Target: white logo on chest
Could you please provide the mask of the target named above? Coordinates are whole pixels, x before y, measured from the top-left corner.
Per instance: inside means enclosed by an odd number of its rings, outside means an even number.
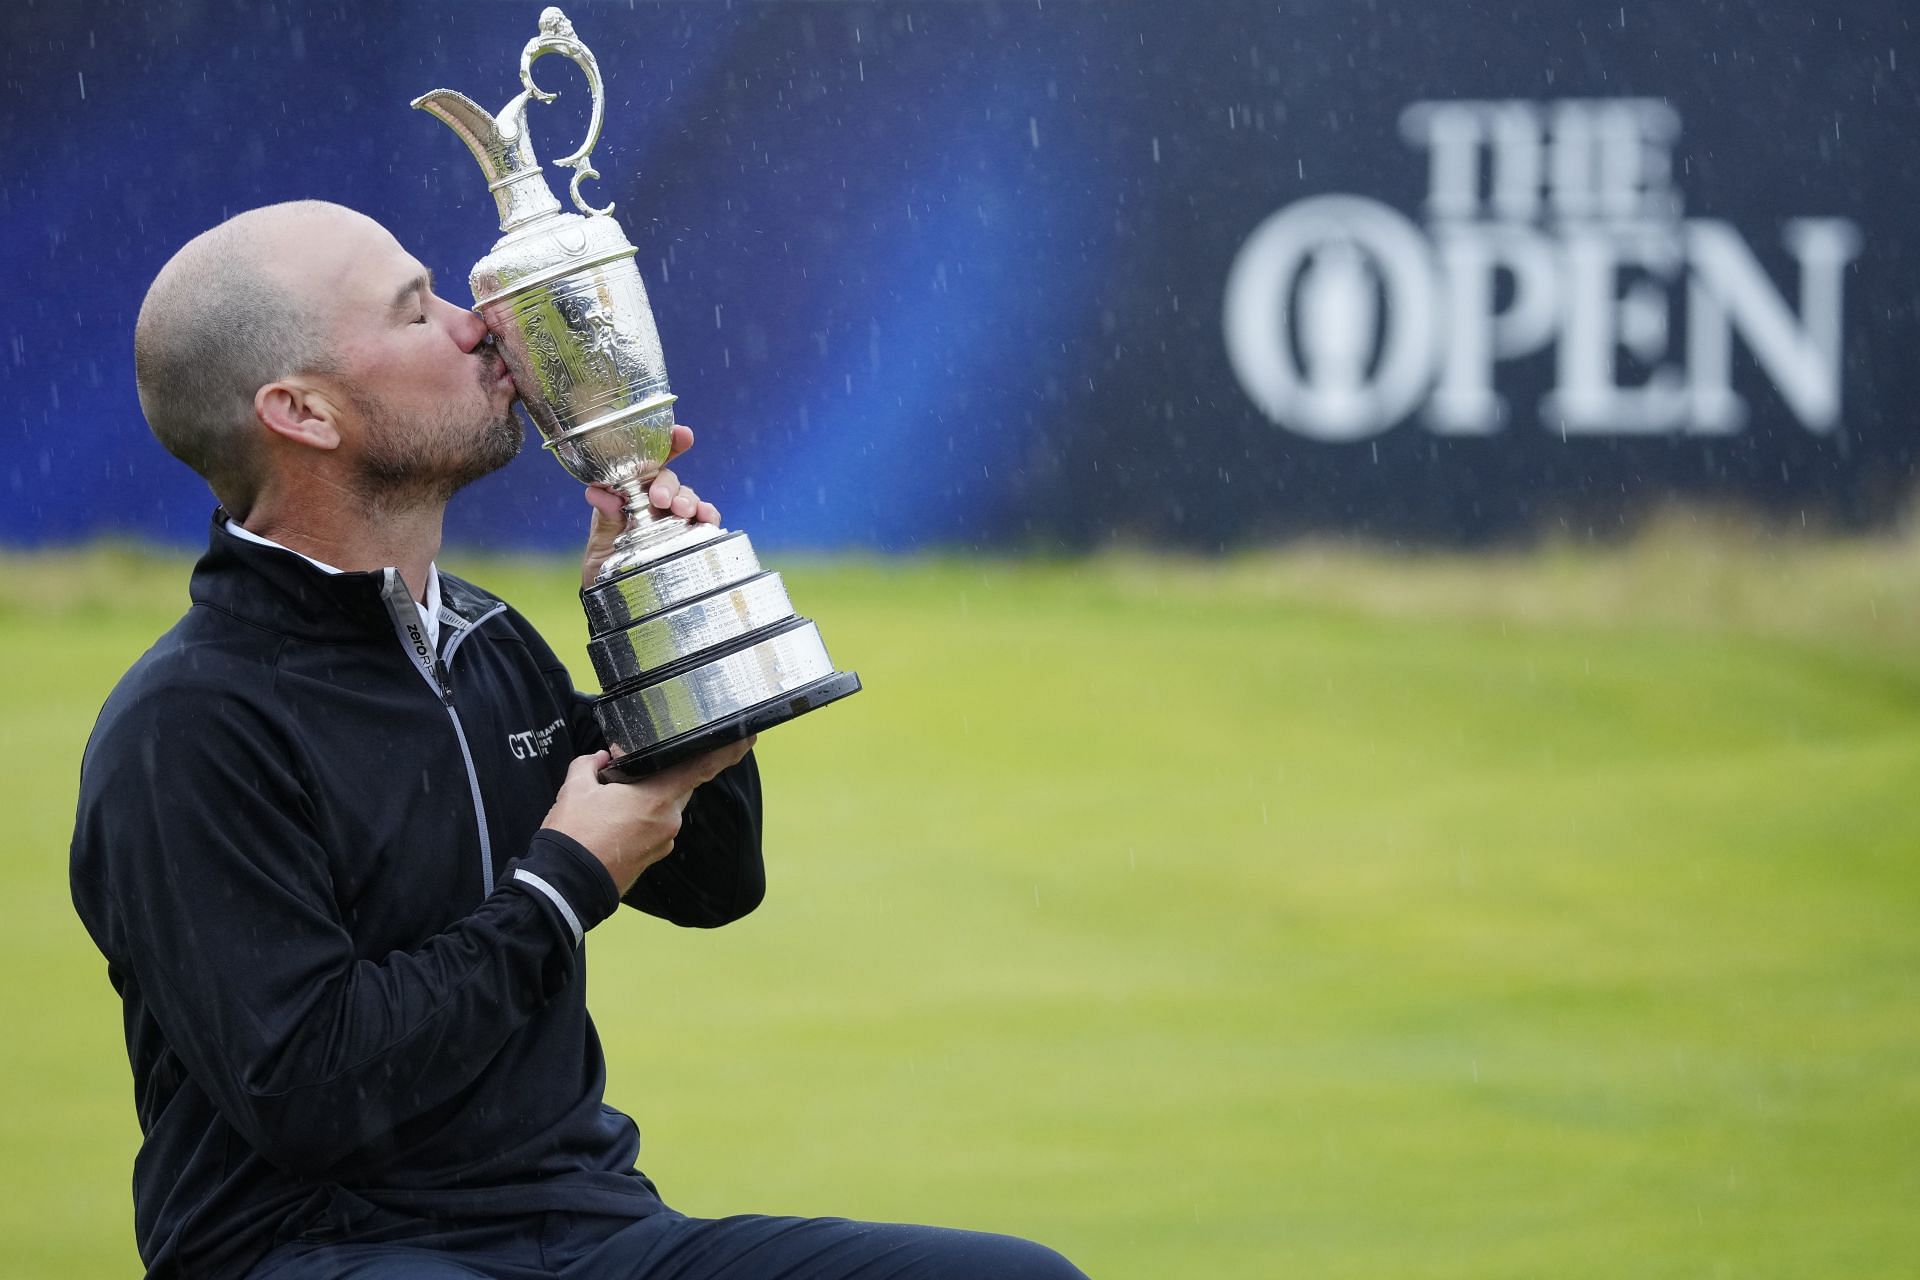
[[[527,760],[545,757],[551,750],[554,739],[564,726],[564,720],[558,719],[540,729],[507,734],[508,747],[515,759]]]

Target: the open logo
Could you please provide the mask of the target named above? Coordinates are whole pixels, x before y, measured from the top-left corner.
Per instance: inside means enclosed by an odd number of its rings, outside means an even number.
[[[1224,327],[1229,360],[1249,397],[1277,424],[1321,441],[1353,441],[1380,434],[1419,410],[1428,428],[1449,435],[1487,435],[1506,425],[1510,408],[1496,386],[1497,365],[1554,349],[1555,385],[1537,408],[1541,425],[1560,434],[1735,433],[1746,421],[1746,401],[1733,387],[1736,333],[1806,430],[1827,433],[1840,423],[1844,273],[1862,246],[1856,224],[1838,217],[1789,219],[1781,239],[1799,267],[1797,312],[1785,299],[1732,224],[1683,216],[1670,158],[1679,116],[1657,99],[1423,103],[1406,108],[1400,124],[1407,141],[1429,153],[1429,185],[1424,228],[1380,201],[1344,193],[1304,199],[1268,217],[1245,242],[1226,280]]]

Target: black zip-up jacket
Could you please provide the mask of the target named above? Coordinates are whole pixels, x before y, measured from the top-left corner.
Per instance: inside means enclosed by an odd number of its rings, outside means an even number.
[[[398,572],[326,574],[292,554],[234,537],[216,512],[210,547],[191,577],[192,608],[123,678],[101,711],[84,758],[70,872],[75,903],[120,992],[142,1139],[133,1178],[138,1247],[152,1277],[240,1277],[275,1243],[313,1232],[344,1233],[374,1210],[473,1218],[562,1209],[639,1216],[660,1208],[651,1184],[633,1168],[639,1139],[631,1120],[603,1104],[604,1058],[585,1004],[584,933],[618,907],[612,878],[575,840],[540,827],[573,756],[603,745],[585,702],[544,640],[506,604],[443,573],[440,651],[432,654]],[[752,910],[762,895],[759,779],[751,756],[694,793],[673,852],[643,875],[626,901],[681,925],[719,926]]]

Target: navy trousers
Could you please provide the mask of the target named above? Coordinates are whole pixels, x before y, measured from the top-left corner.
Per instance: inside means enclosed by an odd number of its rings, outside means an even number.
[[[557,1212],[490,1222],[396,1222],[348,1242],[297,1241],[274,1250],[251,1274],[250,1280],[779,1280],[1087,1280],[1084,1273],[1049,1248],[1012,1236],[920,1226],[870,1223],[839,1219],[756,1216],[696,1220],[667,1210],[639,1220]]]

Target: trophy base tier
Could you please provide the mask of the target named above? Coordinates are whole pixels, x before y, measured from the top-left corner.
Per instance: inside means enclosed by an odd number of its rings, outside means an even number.
[[[599,780],[610,783],[641,780],[677,763],[756,734],[859,691],[863,687],[856,672],[836,672],[773,699],[653,747],[621,755],[599,773]]]
[[[604,781],[633,780],[788,720],[860,690],[859,677],[836,669],[813,622],[795,612],[778,573],[763,571],[745,534],[670,518],[651,520],[655,559],[597,582],[581,594],[591,633],[587,649],[605,692],[594,702],[594,715],[616,758],[600,774]]]

